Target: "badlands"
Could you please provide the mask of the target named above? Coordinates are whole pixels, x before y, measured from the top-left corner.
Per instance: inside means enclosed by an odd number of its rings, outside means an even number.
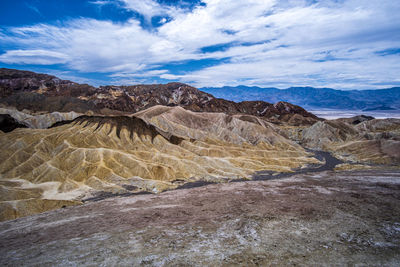
[[[248,265],[318,265],[322,262],[334,262],[340,265],[355,265],[398,266],[400,262],[400,119],[376,119],[365,116],[332,120],[321,119],[298,106],[283,102],[273,104],[261,101],[234,102],[216,98],[189,85],[178,83],[147,85],[93,87],[59,79],[50,75],[0,68],[0,222],[0,265],[59,266],[96,265],[206,265],[213,266]]]

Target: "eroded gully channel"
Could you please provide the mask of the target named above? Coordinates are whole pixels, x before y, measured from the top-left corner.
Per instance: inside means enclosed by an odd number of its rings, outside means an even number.
[[[243,182],[269,180],[280,179],[290,177],[299,174],[309,173],[313,173],[333,170],[338,164],[345,163],[338,159],[328,152],[315,150],[306,150],[309,152],[314,153],[314,157],[321,161],[326,162],[322,165],[318,164],[313,164],[307,167],[303,168],[296,169],[289,173],[279,173],[271,171],[259,171],[254,173],[251,180],[245,179],[235,179],[228,182]],[[191,188],[198,187],[210,184],[214,184],[217,182],[199,181],[194,182],[190,182],[183,185],[175,189],[186,189]]]
[[[339,164],[345,163],[338,159],[328,152],[323,151],[311,150],[307,151],[314,153],[314,157],[321,161],[325,161],[325,164],[321,165],[317,164],[310,165],[309,167],[296,169],[292,172],[288,173],[277,173],[269,171],[261,171],[257,172],[253,175],[252,180],[268,180],[284,178],[299,174],[312,173],[327,171],[331,171]]]
[[[314,157],[319,160],[326,162],[322,165],[318,164],[313,164],[307,167],[303,168],[296,169],[289,173],[282,173],[270,171],[259,171],[254,173],[251,180],[247,179],[236,179],[228,181],[230,182],[246,182],[267,180],[271,180],[287,178],[299,174],[314,173],[333,170],[337,165],[344,162],[333,156],[329,152],[314,150],[306,150],[309,152],[314,153]],[[145,191],[136,192],[119,194],[115,194],[108,192],[100,192],[93,197],[83,200],[83,202],[88,202],[99,201],[107,198],[114,197],[122,197],[138,195],[147,194],[152,194],[151,192]],[[186,183],[174,189],[168,190],[166,191],[194,188],[204,186],[211,184],[215,184],[218,182],[202,181],[195,181]]]

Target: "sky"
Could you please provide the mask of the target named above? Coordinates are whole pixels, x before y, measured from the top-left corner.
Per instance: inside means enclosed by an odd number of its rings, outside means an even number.
[[[55,75],[61,78],[97,86],[106,84],[123,85],[150,83],[184,82],[197,87],[235,86],[240,85],[285,88],[295,86],[329,87],[339,89],[370,89],[400,86],[400,0],[281,0],[194,0],[113,0],[0,0],[0,67],[28,70]]]

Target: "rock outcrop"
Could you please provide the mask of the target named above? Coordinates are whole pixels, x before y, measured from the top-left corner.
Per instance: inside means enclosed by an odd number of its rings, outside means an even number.
[[[41,114],[29,114],[29,111],[23,110],[26,112],[19,111],[14,108],[0,108],[0,114],[12,116],[11,117],[15,120],[21,125],[24,125],[25,127],[37,129],[44,129],[48,128],[56,123],[67,121],[71,121],[78,117],[82,115],[73,111],[64,113],[56,112]]]

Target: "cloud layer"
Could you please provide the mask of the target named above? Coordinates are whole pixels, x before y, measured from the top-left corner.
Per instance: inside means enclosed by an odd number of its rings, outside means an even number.
[[[94,1],[94,5],[116,4],[139,15],[122,23],[109,20],[98,20],[87,18],[75,18],[54,23],[44,23],[21,27],[1,28],[0,43],[6,48],[0,56],[0,62],[11,64],[61,65],[64,69],[79,73],[102,72],[108,76],[103,79],[116,83],[125,83],[175,80],[190,83],[196,86],[250,85],[284,87],[303,85],[343,88],[379,88],[400,85],[400,2],[371,0],[324,1],[226,0],[206,0],[191,9],[184,5],[174,5],[148,0],[122,0],[118,2]]]

